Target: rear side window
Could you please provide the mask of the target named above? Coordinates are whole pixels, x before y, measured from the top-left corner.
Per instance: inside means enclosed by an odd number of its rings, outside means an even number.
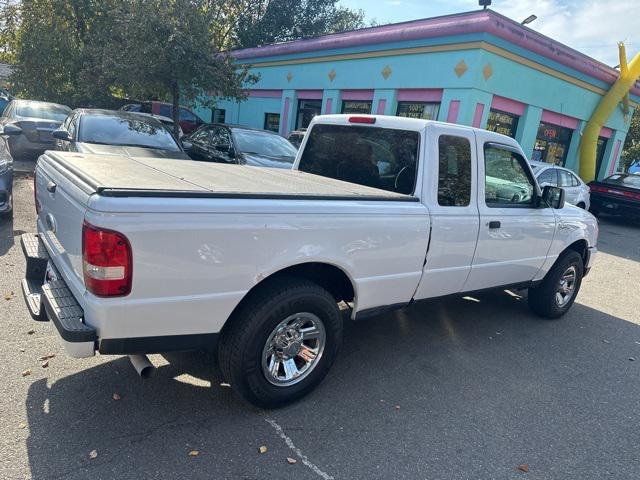
[[[471,189],[471,149],[470,142],[466,138],[444,135],[439,137],[439,159],[438,204],[442,206],[468,206],[470,203]]]
[[[560,181],[560,187],[570,187],[577,186],[578,184],[577,179],[575,179],[573,175],[565,170],[559,170],[558,173],[559,173]]]
[[[416,179],[418,153],[420,137],[418,132],[374,127],[317,124],[312,128],[300,161],[299,170],[310,173],[371,187],[404,194],[411,194],[414,190]]]

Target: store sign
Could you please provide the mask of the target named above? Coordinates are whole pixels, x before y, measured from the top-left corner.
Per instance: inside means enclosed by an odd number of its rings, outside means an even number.
[[[487,130],[502,134],[515,139],[519,117],[508,113],[494,110],[490,110],[489,117],[487,123]]]
[[[372,102],[368,101],[343,101],[342,108],[342,113],[351,114],[371,114]]]
[[[437,119],[439,108],[439,103],[422,103],[402,102],[398,102],[397,116],[411,118],[433,120]]]

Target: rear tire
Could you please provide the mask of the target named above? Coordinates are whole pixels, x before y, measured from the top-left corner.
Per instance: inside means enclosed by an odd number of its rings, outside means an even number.
[[[580,289],[584,271],[583,259],[577,252],[570,250],[563,253],[539,285],[529,289],[528,304],[532,311],[542,318],[555,319],[564,315],[572,306]]]
[[[324,379],[335,359],[342,340],[343,326],[337,302],[329,292],[311,281],[299,278],[281,278],[260,288],[247,299],[232,316],[223,330],[219,344],[219,362],[222,373],[236,393],[253,405],[263,408],[274,408],[288,404],[308,394]]]
[[[582,209],[586,209],[586,206],[583,202],[579,202],[576,206]]]

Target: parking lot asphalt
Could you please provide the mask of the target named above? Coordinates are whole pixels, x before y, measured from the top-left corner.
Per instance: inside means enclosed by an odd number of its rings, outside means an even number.
[[[72,359],[64,353],[52,323],[35,323],[29,317],[19,289],[25,266],[19,243],[19,234],[34,230],[35,217],[31,179],[23,176],[15,180],[15,220],[0,222],[0,478],[5,479],[174,479],[563,479],[640,479],[640,225],[609,218],[601,219],[600,255],[571,312],[559,321],[543,321],[530,314],[524,298],[504,292],[430,302],[357,323],[348,322],[340,356],[324,383],[303,401],[276,411],[257,410],[240,401],[223,382],[212,354],[188,353],[150,356],[158,367],[155,377],[141,381],[126,357],[97,356],[89,359]],[[38,358],[52,354],[45,369]]]

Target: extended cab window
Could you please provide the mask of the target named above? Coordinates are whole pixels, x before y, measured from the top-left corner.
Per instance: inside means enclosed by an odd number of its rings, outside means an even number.
[[[494,144],[486,144],[484,149],[485,161],[485,202],[488,207],[511,207],[515,206],[526,207],[531,207],[534,200],[534,184],[526,166],[526,162],[520,154]]]
[[[299,164],[299,170],[323,176],[403,194],[411,194],[415,186],[420,133],[411,131],[359,126],[317,124],[312,128]]]
[[[470,142],[465,138],[455,136],[443,135],[439,137],[439,159],[438,204],[442,206],[468,206],[470,203],[471,189],[471,149]]]

